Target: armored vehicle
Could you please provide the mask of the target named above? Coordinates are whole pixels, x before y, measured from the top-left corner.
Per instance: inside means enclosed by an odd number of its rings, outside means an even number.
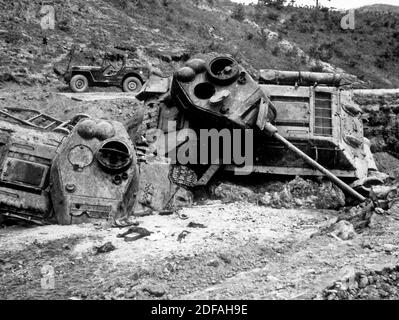
[[[238,174],[256,172],[266,174],[313,176],[326,176],[353,198],[363,202],[366,198],[347,184],[364,180],[377,171],[368,141],[364,138],[361,111],[351,99],[351,94],[340,89],[340,77],[333,74],[286,72],[271,70],[261,71],[260,84],[234,59],[226,56],[203,55],[188,61],[171,77],[152,76],[137,96],[144,103],[143,114],[123,124],[113,121],[92,119],[81,114],[67,123],[61,123],[50,117],[37,114],[25,119],[19,119],[7,110],[0,110],[1,115],[12,121],[0,121],[0,215],[37,222],[52,221],[62,224],[72,224],[101,219],[110,221],[131,215],[141,215],[149,212],[169,210],[192,203],[191,189],[206,185],[219,170],[231,170]],[[182,161],[174,154],[185,154],[204,129],[253,132],[253,163],[247,168],[224,157],[212,158],[202,161],[200,151],[193,159],[199,161],[189,162]],[[191,132],[195,138],[189,140],[182,132]],[[247,144],[244,138],[239,144]]]
[[[362,200],[366,199],[347,184],[367,177],[369,173],[376,170],[369,143],[363,136],[363,127],[360,108],[352,101],[350,93],[341,90],[340,85],[341,80],[339,75],[324,73],[316,73],[282,72],[273,70],[261,71],[260,83],[255,82],[248,72],[231,57],[217,57],[210,55],[204,55],[199,58],[188,61],[184,67],[177,71],[172,79],[169,92],[171,99],[165,98],[165,90],[160,90],[165,102],[161,107],[159,125],[174,118],[179,120],[177,130],[189,127],[198,130],[202,128],[229,128],[254,129],[255,162],[250,171],[268,174],[312,176],[326,176],[355,198]],[[222,158],[219,166],[210,166],[199,181],[207,183],[213,174],[221,168],[237,172],[247,170],[231,163],[223,163]],[[151,80],[138,96],[142,100],[149,99],[152,106],[155,102],[147,97],[160,89],[159,82],[154,85]],[[165,131],[165,125],[158,126]]]
[[[342,90],[340,86],[341,80],[339,75],[328,73],[299,72],[268,70],[261,70],[260,75],[261,89],[269,98],[277,111],[277,116],[274,123],[280,135],[293,143],[318,163],[327,168],[336,176],[352,181],[367,177],[370,171],[377,171],[370,149],[370,143],[363,135],[362,110],[353,102],[351,92]],[[274,141],[268,141],[265,146],[268,151],[266,156],[260,157],[258,171],[279,174],[304,175],[317,175],[321,173],[304,164],[301,159]]]
[[[114,221],[134,214],[139,215],[154,211],[161,211],[168,207],[189,204],[191,200],[191,191],[179,188],[169,179],[170,163],[164,159],[145,155],[138,159],[136,155],[136,148],[125,126],[119,122],[91,118],[86,115],[78,115],[69,121],[62,122],[34,110],[11,108],[0,110],[0,158],[0,217],[28,221],[39,224],[56,223],[64,225],[75,224],[97,221]],[[20,112],[31,114],[29,117],[21,117]]]
[[[0,120],[1,139],[0,144],[0,213],[8,217],[26,220],[38,223],[55,222],[62,224],[72,224],[86,222],[92,219],[116,219],[133,210],[138,183],[137,161],[134,147],[122,123],[100,120],[95,120],[81,117],[69,134],[13,124],[9,122]]]

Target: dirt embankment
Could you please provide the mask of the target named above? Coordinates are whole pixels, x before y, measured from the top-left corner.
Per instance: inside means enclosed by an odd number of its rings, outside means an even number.
[[[399,92],[395,91],[387,93],[378,90],[374,91],[367,90],[363,91],[355,91],[355,101],[361,106],[365,113],[364,115],[365,125],[365,136],[370,139],[372,144],[371,147],[373,153],[382,152],[391,152],[391,154],[397,157],[399,156]]]
[[[21,86],[12,84],[0,89],[0,108],[12,107],[34,109],[61,120],[68,120],[77,114],[86,114],[98,118],[106,118],[112,120],[124,122],[137,116],[137,111],[139,113],[142,105],[139,101],[132,99],[124,99],[122,96],[112,100],[93,99],[92,101],[84,101],[80,99],[72,98],[59,94],[68,90],[66,85],[60,85],[59,87],[47,86],[35,86],[31,87]]]

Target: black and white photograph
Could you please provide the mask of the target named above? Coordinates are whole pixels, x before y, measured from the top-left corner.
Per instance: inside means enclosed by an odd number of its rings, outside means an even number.
[[[181,318],[192,316],[242,319],[256,312],[251,302],[314,300],[399,300],[399,0],[0,0],[0,300],[93,301],[127,300],[133,310],[137,300],[147,302],[135,315]]]

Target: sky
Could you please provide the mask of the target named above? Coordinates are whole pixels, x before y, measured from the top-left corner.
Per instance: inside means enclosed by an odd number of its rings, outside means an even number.
[[[330,0],[332,1],[324,0],[319,0],[320,4],[324,6],[333,7],[339,9],[345,9],[356,8],[367,5],[375,4],[379,3],[380,4],[384,4],[399,5],[399,0]],[[314,5],[316,1],[314,0],[297,0],[298,5]],[[245,4],[252,3],[256,3],[258,0],[231,0],[235,2],[247,3]]]

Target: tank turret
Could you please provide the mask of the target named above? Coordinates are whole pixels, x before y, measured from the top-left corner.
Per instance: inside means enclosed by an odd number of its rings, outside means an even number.
[[[139,181],[135,149],[123,125],[119,122],[100,120],[87,119],[80,122],[60,147],[51,169],[51,197],[58,223],[63,224],[73,224],[86,222],[97,219],[114,220],[128,215],[133,209]]]
[[[265,123],[273,121],[276,115],[274,110],[267,97],[247,71],[232,58],[225,56],[211,57],[213,56],[205,56],[204,59],[193,59],[186,62],[185,66],[176,72],[173,79],[172,88],[172,97],[180,108],[181,110],[186,111],[187,117],[198,117],[208,123],[245,128],[252,128],[256,126],[263,130]]]

